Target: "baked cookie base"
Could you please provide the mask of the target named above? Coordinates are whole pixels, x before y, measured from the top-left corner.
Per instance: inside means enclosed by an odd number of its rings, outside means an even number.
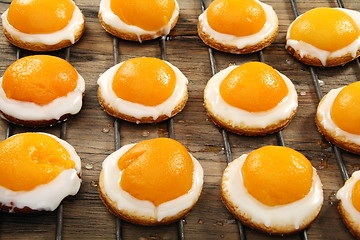
[[[360,50],[359,48],[355,57],[354,57],[349,53],[343,56],[335,58],[328,58],[325,66],[322,63],[318,58],[312,57],[308,55],[301,57],[300,52],[301,51],[297,51],[290,46],[287,46],[286,48],[288,52],[292,55],[298,60],[307,65],[317,66],[321,67],[331,67],[343,65],[355,59],[360,56]]]
[[[335,132],[327,129],[322,125],[322,119],[317,113],[316,115],[315,122],[319,132],[324,136],[326,140],[345,150],[356,154],[360,154],[360,145],[358,145],[352,142],[348,141],[345,137],[341,136],[337,136]],[[322,102],[322,100],[319,104],[319,106]]]
[[[143,41],[155,39],[159,37],[165,35],[160,31],[158,31],[155,35],[151,34],[144,34],[138,35],[134,33],[124,31],[116,28],[104,22],[103,18],[101,13],[98,13],[98,18],[102,26],[105,30],[106,31],[112,35],[125,40],[142,42]],[[172,24],[170,28],[170,29],[174,28],[177,22],[178,18],[178,15],[175,20]]]
[[[49,45],[38,42],[29,42],[23,41],[17,37],[13,36],[3,27],[3,30],[6,37],[10,43],[20,48],[32,51],[37,51],[41,52],[48,51],[53,51],[68,47],[72,45],[74,44],[69,40],[63,40],[60,42],[53,45]],[[82,36],[85,30],[85,18],[83,17],[84,18],[84,22],[81,27],[79,27],[77,32],[75,34],[74,39],[75,39],[74,43],[76,43]]]
[[[341,201],[339,201],[338,206],[338,211],[341,216],[344,223],[353,236],[357,237],[356,238],[356,239],[360,239],[360,224],[353,221],[350,216],[346,211],[343,206]]]
[[[205,44],[217,50],[224,52],[235,54],[244,54],[256,52],[261,50],[268,46],[276,39],[278,32],[278,26],[267,36],[261,41],[253,45],[248,45],[243,48],[239,48],[235,46],[231,45],[224,44],[215,40],[208,34],[202,30],[202,21],[199,21],[199,22],[197,26],[198,34],[199,36]]]
[[[1,203],[0,204],[0,210],[4,212],[13,213],[32,213],[39,212],[39,211],[31,209],[32,208],[26,207],[22,208],[18,208],[14,206],[8,206]]]
[[[205,99],[205,107],[207,111],[207,114],[213,122],[216,125],[229,131],[239,135],[254,136],[258,136],[270,134],[277,132],[283,129],[288,125],[295,115],[296,111],[296,109],[291,113],[290,117],[287,118],[279,121],[267,126],[264,128],[255,128],[249,127],[245,125],[239,126],[233,126],[230,121],[226,119],[219,116],[215,116],[209,109],[207,101]]]
[[[118,209],[117,203],[111,200],[106,193],[104,189],[103,172],[101,170],[99,181],[99,189],[98,187],[100,197],[106,207],[109,211],[111,213],[117,217],[129,222],[136,224],[148,226],[154,226],[161,225],[170,224],[179,220],[186,216],[190,211],[195,204],[195,202],[191,207],[181,211],[174,216],[166,217],[159,221],[155,218],[147,216],[142,216],[141,214],[129,211],[122,209]]]
[[[300,231],[309,227],[316,218],[321,209],[321,205],[313,214],[312,216],[307,219],[304,219],[301,225],[296,229],[290,224],[285,225],[281,225],[266,226],[262,223],[253,222],[251,217],[246,212],[242,212],[236,205],[231,202],[230,193],[224,189],[226,188],[224,182],[228,180],[227,178],[223,176],[221,187],[221,199],[223,203],[229,211],[234,217],[245,225],[256,230],[269,234],[280,235],[286,235],[295,233]]]
[[[105,112],[114,117],[127,121],[137,123],[155,123],[163,121],[168,119],[174,116],[180,112],[184,108],[188,98],[188,94],[186,90],[186,94],[183,98],[174,109],[171,113],[171,116],[165,115],[161,115],[157,118],[155,119],[152,117],[146,117],[138,118],[121,113],[120,110],[114,108],[107,102],[106,102],[102,96],[101,92],[101,88],[99,86],[98,93],[98,97],[100,105],[102,106]]]
[[[58,119],[44,120],[24,120],[16,118],[12,116],[6,114],[0,111],[0,113],[1,117],[11,123],[22,126],[29,127],[35,127],[33,128],[42,127],[49,127],[67,120],[68,117],[72,115],[70,114],[66,114],[62,116]]]

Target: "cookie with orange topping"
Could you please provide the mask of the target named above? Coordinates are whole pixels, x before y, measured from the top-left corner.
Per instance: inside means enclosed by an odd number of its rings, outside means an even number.
[[[238,54],[244,54],[258,51],[270,45],[275,40],[278,33],[278,19],[276,14],[271,6],[256,0],[214,0],[209,6],[199,17],[198,28],[198,34],[205,44],[220,51]]]
[[[239,66],[231,66],[215,74],[207,83],[204,94],[204,102],[208,115],[215,124],[229,131],[242,135],[263,135],[272,133],[280,130],[286,127],[294,116],[298,106],[297,95],[294,85],[287,77],[268,65],[260,62],[250,62]]]
[[[142,42],[142,41],[154,39],[158,37],[168,35],[171,29],[176,25],[179,15],[179,7],[176,0],[153,0],[149,1],[135,0],[101,0],[98,17],[101,24],[106,31],[115,36],[126,40],[137,41]]]
[[[221,195],[223,203],[232,214],[244,224],[257,230],[271,234],[288,234],[300,231],[308,227],[314,220],[320,212],[323,202],[323,195],[322,184],[318,175],[308,159],[300,153],[290,148],[279,146],[266,146],[255,150],[248,154],[244,154],[230,163],[225,170],[222,178],[221,189]]]
[[[309,65],[329,67],[342,65],[355,59],[360,55],[360,12],[348,9],[340,8],[329,8],[324,7],[313,9],[297,17],[289,27],[287,33],[286,49],[297,59],[302,62]]]
[[[360,154],[360,129],[359,125],[360,119],[360,81],[349,84],[344,87],[330,90],[323,98],[320,102],[318,106],[315,121],[319,131],[324,135],[327,140],[348,151],[358,154]]]
[[[0,78],[0,109],[1,117],[13,123],[25,126],[36,127],[50,126],[64,120],[71,115],[77,114],[80,110],[82,106],[82,100],[85,89],[85,81],[70,63],[60,58],[47,55],[35,55],[22,58],[16,61],[7,68],[3,77]]]
[[[70,46],[79,40],[84,33],[85,25],[85,20],[83,15],[79,9],[72,0],[29,0],[25,1],[21,0],[13,0],[11,3],[9,8],[1,15],[3,28],[6,37],[9,41],[11,43],[18,47],[33,51],[51,51],[61,49]]]
[[[64,198],[69,195],[75,195],[79,190],[81,183],[80,172],[81,174],[81,161],[74,149],[70,144],[50,134],[29,132],[15,135],[1,142],[0,143],[0,209],[4,211],[17,212],[52,211],[56,209]]]
[[[169,138],[154,138],[156,139],[145,140],[135,144],[125,145],[107,157],[102,164],[102,170],[100,175],[99,186],[100,196],[106,206],[111,213],[125,220],[136,224],[147,225],[153,225],[168,224],[176,221],[187,215],[198,199],[202,189],[203,181],[203,170],[200,164],[186,149],[181,143]]]
[[[179,113],[184,107],[187,101],[188,94],[187,89],[188,80],[177,67],[168,62],[156,58],[146,57],[140,57],[127,60],[112,67],[102,74],[98,80],[99,89],[98,90],[98,97],[101,105],[107,113],[113,116],[127,121],[139,123],[150,123],[163,121]]]
[[[352,175],[338,191],[336,196],[339,201],[338,205],[338,209],[343,221],[351,233],[358,239],[360,238],[360,171],[355,171]]]

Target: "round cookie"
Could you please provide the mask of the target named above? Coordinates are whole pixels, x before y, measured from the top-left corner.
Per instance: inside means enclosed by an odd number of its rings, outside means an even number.
[[[40,211],[52,211],[56,209],[64,198],[69,195],[75,195],[79,190],[81,183],[81,160],[72,146],[68,143],[50,134],[42,133],[32,133],[31,132],[14,135],[0,143],[1,149],[1,160],[0,169],[2,173],[0,177],[0,210],[13,213],[26,213]]]
[[[149,1],[145,2],[136,0],[131,2],[131,5],[127,5],[127,3],[114,0],[101,0],[98,18],[103,28],[109,33],[122,39],[133,41],[138,41],[140,42],[157,38],[161,36],[165,36],[169,34],[171,29],[175,28],[179,15],[179,6],[176,0],[156,1]],[[167,22],[161,21],[160,16],[166,16]],[[169,6],[163,6],[163,4],[167,4]],[[115,8],[117,12],[113,12]],[[174,10],[171,13],[170,9]],[[111,7],[113,3],[114,7]],[[126,11],[122,9],[128,9]]]
[[[360,171],[355,171],[352,175],[338,191],[336,195],[337,199],[339,200],[338,205],[338,211],[341,216],[344,223],[352,234],[358,239],[360,236],[360,224],[359,226],[360,215],[359,206],[355,204],[359,199],[359,189]]]
[[[145,225],[156,225],[169,224],[178,220],[187,215],[197,201],[201,192],[203,181],[203,171],[201,166],[197,160],[189,154],[185,148],[179,143],[174,140],[166,138],[155,138],[157,139],[146,140],[136,144],[125,145],[107,157],[103,163],[99,181],[99,189],[100,197],[109,211],[116,216],[122,219],[136,224]],[[172,171],[169,169],[170,163],[177,166],[178,171]],[[136,154],[139,150],[143,153],[140,155]],[[128,164],[129,159],[132,163]]]
[[[297,108],[297,94],[294,86],[290,80],[284,75],[267,65],[259,62],[252,62],[237,66],[231,66],[219,72],[210,79],[207,84],[204,93],[204,104],[208,115],[215,124],[227,130],[240,135],[245,135],[252,136],[269,134],[280,130],[286,127],[294,116]],[[276,79],[270,85],[268,81],[264,81],[265,76]],[[227,86],[223,87],[226,81]],[[279,84],[275,84],[276,80]]]
[[[69,116],[77,114],[81,109],[83,96],[85,89],[85,81],[80,75],[69,63],[62,59],[57,57],[46,55],[35,55],[22,58],[16,61],[8,67],[4,74],[0,79],[0,116],[4,119],[15,124],[32,127],[40,127],[51,126],[68,118]]]
[[[299,167],[305,165],[300,161],[296,167],[292,167],[293,162],[289,161],[289,157],[278,155],[284,147],[274,146],[268,146],[255,150],[249,154],[245,154],[231,162],[225,170],[222,178],[221,189],[221,198],[224,204],[230,212],[240,221],[244,224],[259,231],[271,234],[281,235],[294,233],[302,230],[306,228],[312,223],[319,213],[323,202],[322,184],[315,170],[307,160],[307,167],[312,173],[312,177],[302,178],[294,177],[304,174],[308,174]],[[257,159],[257,168],[253,166],[253,171],[258,172],[258,176],[254,176],[253,172],[248,173],[246,169],[254,163],[249,162],[254,160],[250,158],[251,155],[262,150],[267,148],[268,154],[259,153]],[[267,165],[264,161],[275,163],[271,168],[272,176],[276,172],[277,178],[272,177],[268,173],[268,168],[271,163]],[[249,187],[247,182],[251,181],[254,186]],[[302,187],[307,184],[310,178],[310,186]],[[284,152],[297,152],[291,149]],[[280,168],[278,164],[279,159],[281,159]],[[294,171],[293,177],[289,172]],[[290,186],[294,183],[298,184],[295,186]],[[295,190],[296,187],[302,190]],[[259,183],[263,187],[258,187]]]
[[[20,4],[18,0],[12,2],[8,10],[7,10],[1,15],[4,34],[10,43],[20,48],[33,51],[52,51],[61,49],[72,45],[80,39],[85,30],[85,18],[80,10],[73,1],[66,0],[58,1],[52,0],[48,1],[42,0],[32,1],[27,4]],[[68,22],[64,22],[65,20],[59,17],[53,17],[58,10],[68,14],[69,16]],[[55,12],[50,19],[48,13],[48,12]],[[74,7],[73,12],[68,9],[70,7]],[[51,25],[53,22],[54,26]]]
[[[360,155],[360,136],[359,132],[356,132],[358,121],[358,110],[359,97],[357,93],[358,89],[360,89],[360,82],[356,82],[344,87],[330,90],[328,94],[325,95],[318,105],[315,122],[320,133],[324,135],[326,139],[343,149]]]
[[[188,99],[187,86],[188,80],[181,72],[180,70],[168,62],[154,58],[143,57],[139,58],[134,58],[120,63],[112,67],[102,74],[98,80],[98,96],[100,104],[109,115],[128,121],[138,123],[151,123],[164,121],[180,112],[184,107]],[[114,84],[121,84],[115,92]],[[163,79],[166,75],[166,81]]]
[[[248,0],[239,4],[238,4],[236,0],[219,0],[211,3],[208,9],[207,9],[199,16],[198,29],[198,34],[205,44],[220,51],[236,54],[245,54],[258,51],[268,46],[276,39],[278,32],[278,21],[277,16],[271,6],[256,0]],[[213,18],[220,18],[215,22],[222,26],[215,26],[216,30],[212,26],[208,16],[208,11],[216,11]],[[259,12],[263,11],[263,19],[259,19]],[[256,22],[263,20],[262,24],[255,26]],[[220,8],[228,5],[227,9],[219,10]],[[226,26],[232,26],[233,29],[226,29]],[[254,31],[247,30],[254,28]],[[257,9],[255,10],[250,10],[248,9]]]
[[[308,65],[330,67],[343,65],[357,58],[360,54],[360,13],[354,10],[339,8],[326,8],[315,8],[297,17],[288,28],[286,39],[286,50],[298,60]]]

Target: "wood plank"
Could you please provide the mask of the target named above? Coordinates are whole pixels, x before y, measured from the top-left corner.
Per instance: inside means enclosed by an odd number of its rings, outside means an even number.
[[[198,203],[187,217],[184,227],[186,239],[239,239],[237,224],[221,202],[219,189],[222,173],[226,166],[226,159],[221,132],[207,117],[203,104],[203,89],[211,76],[211,72],[208,49],[197,36],[196,27],[198,17],[201,12],[200,0],[179,0],[181,11],[179,21],[166,43],[168,60],[180,69],[189,78],[189,100],[184,110],[174,118],[175,138],[186,146],[189,150],[201,163],[205,172],[204,187]],[[82,39],[72,47],[70,61],[87,82],[83,108],[79,114],[69,119],[68,124],[67,139],[75,148],[82,159],[82,172],[83,182],[80,191],[76,196],[67,198],[64,202],[64,224],[63,235],[64,239],[115,239],[115,219],[106,209],[99,198],[96,186],[103,159],[114,150],[114,119],[102,111],[97,99],[97,80],[100,74],[113,65],[113,56],[112,37],[103,30],[97,18],[99,0],[75,0],[86,17],[86,31]],[[308,67],[293,59],[284,48],[287,28],[295,17],[289,0],[263,0],[273,6],[279,17],[279,34],[275,42],[263,51],[266,62],[290,78],[295,84],[299,97],[299,106],[297,114],[291,123],[283,132],[286,145],[303,153],[309,158],[321,177],[324,188],[324,204],[320,215],[307,231],[309,239],[351,239],[351,236],[343,224],[337,212],[333,195],[342,186],[343,181],[333,153],[329,145],[316,130],[314,119],[318,100]],[[56,219],[56,212],[27,215],[19,215],[0,213],[0,239],[51,239],[55,237]],[[359,80],[360,70],[358,63],[354,61],[344,66],[333,68],[315,68],[315,72],[324,83],[322,90],[324,94],[331,89]],[[166,123],[139,125],[120,121],[121,145],[151,138],[168,136]],[[123,223],[124,239],[177,239],[176,224],[159,227],[144,227]],[[277,145],[276,136],[252,137],[238,136],[230,133],[229,138],[234,158],[265,145]],[[137,43],[119,40],[120,61],[139,56],[147,56],[160,57],[159,40]],[[218,70],[224,69],[230,64],[238,64],[258,60],[258,54],[234,55],[214,51]],[[8,43],[3,34],[0,34],[0,76],[15,59],[16,49]],[[337,7],[336,0],[297,0],[300,14],[312,8],[322,6]],[[349,173],[360,169],[359,156],[342,151],[346,166]],[[269,239],[269,236],[246,228],[247,239]],[[360,10],[360,0],[345,0],[345,7]],[[4,139],[7,125],[6,121],[0,121],[0,139]],[[60,126],[40,130],[60,136]],[[4,12],[11,0],[5,0],[0,3],[0,13]],[[299,239],[298,235],[282,237],[271,237],[271,239]],[[34,131],[34,129],[15,127],[14,132]],[[65,52],[61,50],[50,54],[63,57]],[[23,56],[34,54],[23,50]]]

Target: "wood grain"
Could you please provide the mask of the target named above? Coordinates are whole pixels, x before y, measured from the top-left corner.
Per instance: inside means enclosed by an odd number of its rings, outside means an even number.
[[[114,119],[102,111],[96,96],[97,86],[96,82],[100,74],[113,65],[113,54],[112,37],[103,30],[97,18],[99,0],[75,0],[86,17],[86,31],[81,40],[71,48],[70,61],[87,82],[83,108],[80,113],[68,120],[67,141],[73,145],[82,159],[82,186],[78,194],[63,201],[64,211],[63,239],[115,239],[115,219],[106,209],[99,198],[96,186],[103,159],[114,150]],[[201,163],[205,171],[204,187],[198,203],[186,218],[184,227],[186,239],[239,239],[237,224],[221,202],[219,187],[222,173],[226,166],[226,158],[220,130],[210,122],[203,107],[203,90],[211,75],[211,69],[207,48],[198,37],[196,30],[197,18],[201,12],[200,0],[178,0],[181,11],[178,23],[170,34],[170,39],[166,42],[168,60],[180,69],[189,78],[189,100],[183,111],[173,118],[176,139],[186,146],[189,150]],[[295,17],[289,0],[263,0],[273,6],[279,17],[279,34],[275,42],[263,51],[265,62],[271,65],[290,78],[295,84],[299,97],[299,107],[296,116],[283,133],[286,146],[296,149],[308,157],[318,171],[324,187],[324,204],[320,215],[307,231],[308,239],[353,239],[339,218],[333,194],[343,185],[342,177],[334,155],[329,145],[317,131],[314,122],[318,100],[308,67],[293,59],[284,49],[286,29]],[[19,215],[0,213],[0,239],[51,239],[55,238],[56,220],[56,212],[46,213]],[[314,68],[317,75],[324,83],[322,90],[324,94],[331,89],[360,80],[360,67],[356,60],[341,67],[331,68]],[[138,125],[125,122],[120,122],[121,145],[137,142],[144,139],[168,136],[166,123]],[[123,223],[123,239],[177,239],[176,224],[160,227],[144,227]],[[119,40],[119,61],[140,56],[160,57],[159,40],[137,43]],[[276,136],[252,137],[239,136],[229,133],[229,138],[234,158],[265,145],[277,145]],[[218,71],[230,65],[259,60],[257,53],[238,56],[214,51]],[[0,76],[16,58],[16,48],[10,45],[2,34],[0,34]],[[337,7],[336,0],[300,0],[296,2],[301,13],[319,6]],[[341,151],[349,174],[360,169],[359,156]],[[272,237],[246,228],[247,239],[299,239],[298,235],[282,237]],[[360,11],[360,0],[345,0],[345,7]],[[4,139],[8,124],[4,121],[0,121],[0,139]],[[60,136],[60,126],[40,130]],[[4,12],[9,6],[10,0],[0,2],[0,13]],[[14,133],[34,131],[34,129],[14,127]],[[50,53],[64,58],[65,52],[60,50]],[[33,52],[22,51],[22,56],[34,54]]]

